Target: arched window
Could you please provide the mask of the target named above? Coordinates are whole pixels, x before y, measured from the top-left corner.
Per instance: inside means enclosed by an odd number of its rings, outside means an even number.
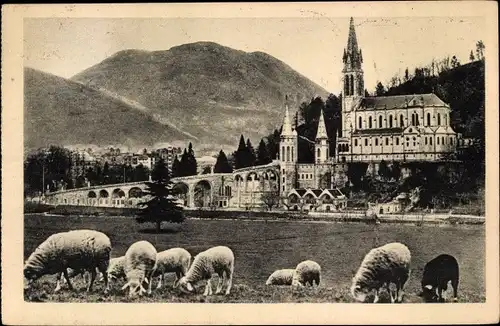
[[[412,112],[411,119],[411,125],[414,126],[415,124],[415,118],[413,113]]]
[[[445,138],[446,137],[442,136],[442,145],[445,145]]]
[[[389,144],[389,139],[387,136],[385,139],[385,145],[388,146]]]
[[[319,160],[320,160],[321,156],[321,151],[319,147],[317,150],[317,155],[316,159]]]
[[[389,128],[392,128],[393,126],[393,117],[391,114],[389,117]]]
[[[378,138],[375,138],[375,145],[378,146]]]
[[[346,96],[349,96],[349,76],[345,76],[344,83],[344,91]]]
[[[419,126],[419,117],[418,113],[415,113],[415,120],[416,124],[414,125]]]
[[[341,150],[341,146],[339,143],[338,147],[338,151],[340,154]]]
[[[353,95],[354,95],[354,79],[352,74],[350,77],[350,94]]]
[[[441,117],[440,113],[438,113],[437,118],[437,123],[439,127],[441,124]]]
[[[433,138],[431,137],[429,137],[429,144],[432,145],[433,143]]]
[[[285,148],[283,145],[282,150],[281,160],[284,161],[285,159]]]
[[[401,113],[400,118],[400,127],[404,127],[404,117]]]
[[[358,146],[358,141],[356,138],[354,141],[354,145],[357,146]]]
[[[372,128],[372,118],[370,115],[369,120],[369,128]]]
[[[362,129],[362,117],[359,117],[358,120],[359,129]]]
[[[440,139],[441,138],[437,137],[437,145],[440,145]]]
[[[294,158],[294,147],[291,147],[291,159],[293,162]]]
[[[428,140],[427,137],[424,137],[425,146],[426,145],[428,144]]]
[[[448,125],[447,120],[448,114],[445,113],[444,116],[444,124],[445,126]]]
[[[379,128],[380,128],[384,127],[382,125],[382,120],[383,122],[382,116],[379,116]]]
[[[396,140],[396,145],[399,145],[399,137],[397,137]]]
[[[431,117],[430,113],[427,113],[427,126],[431,126]]]
[[[368,139],[365,139],[365,146],[368,146]]]
[[[286,153],[286,161],[289,162],[290,162],[290,148],[291,147],[287,146]]]

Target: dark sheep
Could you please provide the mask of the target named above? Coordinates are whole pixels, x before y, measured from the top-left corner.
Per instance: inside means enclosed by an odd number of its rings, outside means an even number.
[[[426,302],[443,302],[447,299],[443,295],[447,288],[448,282],[451,282],[453,290],[453,301],[457,302],[457,295],[459,280],[459,265],[457,261],[453,256],[446,254],[441,254],[430,261],[425,265],[421,283],[422,291],[419,296],[423,297]]]

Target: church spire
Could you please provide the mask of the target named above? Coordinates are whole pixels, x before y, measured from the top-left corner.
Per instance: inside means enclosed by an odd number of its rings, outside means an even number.
[[[291,124],[289,111],[288,102],[288,97],[286,94],[285,101],[285,113],[282,130],[281,135],[286,136],[290,136],[294,135],[292,128],[292,124]]]
[[[356,34],[353,17],[351,17],[350,20],[349,32],[348,36],[347,47],[344,51],[343,62],[345,65],[344,70],[354,69],[358,68],[360,70],[362,61],[363,61],[361,51],[358,47],[357,37]]]
[[[325,121],[324,120],[323,109],[321,109],[317,132],[316,137],[316,139],[326,139],[329,137],[327,137]]]

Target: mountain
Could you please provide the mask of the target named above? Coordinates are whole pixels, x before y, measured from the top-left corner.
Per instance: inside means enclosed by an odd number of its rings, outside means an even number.
[[[162,123],[154,119],[149,113],[141,111],[135,106],[116,97],[60,77],[29,68],[24,68],[24,140],[25,148],[29,149],[43,147],[50,145],[64,145],[87,144],[107,145],[122,144],[128,146],[136,146],[153,145],[158,142],[169,142],[192,139],[189,135],[175,128]]]
[[[198,138],[194,143],[196,148],[210,146],[218,150],[223,146],[229,146],[234,151],[241,133],[255,142],[281,124],[283,116],[285,94],[289,94],[289,101],[292,108],[304,101],[309,101],[312,97],[321,96],[326,99],[328,92],[276,58],[261,52],[244,52],[210,42],[199,42],[177,46],[164,51],[123,50],[71,78],[74,81],[95,88],[118,94],[145,107],[159,119],[166,119],[180,129]]]

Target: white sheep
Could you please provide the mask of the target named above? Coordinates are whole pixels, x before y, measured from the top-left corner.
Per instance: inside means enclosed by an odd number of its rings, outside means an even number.
[[[314,281],[318,287],[320,282],[321,269],[320,265],[315,262],[310,260],[306,260],[298,264],[295,269],[293,274],[292,281],[292,286],[304,286],[307,284],[314,286]]]
[[[122,291],[129,287],[129,296],[133,298],[136,294],[141,295],[146,291],[143,286],[143,283],[150,284],[146,293],[151,294],[151,285],[152,281],[151,277],[156,268],[157,258],[157,251],[151,243],[147,241],[138,241],[130,246],[125,254],[124,267],[124,271],[128,282],[122,287]]]
[[[109,264],[107,271],[109,280],[114,281],[118,279],[126,279],[125,268],[125,256],[121,256],[119,257],[111,258]]]
[[[222,290],[223,284],[223,280],[226,280],[226,289],[225,294],[229,295],[232,285],[232,281],[234,269],[234,255],[231,249],[225,246],[217,246],[211,248],[196,255],[192,264],[186,275],[180,279],[178,285],[182,289],[186,289],[190,292],[194,291],[193,285],[202,280],[207,280],[207,282],[204,293],[205,296],[212,295],[211,279],[214,274],[218,274],[219,282],[215,294],[219,294]]]
[[[73,230],[75,231],[64,232],[51,235],[41,244],[34,251],[27,260],[24,267],[24,275],[28,281],[28,288],[36,280],[44,275],[56,274],[63,273],[69,288],[73,290],[68,273],[68,268],[75,270],[87,270],[91,272],[91,279],[86,291],[90,291],[92,287],[97,274],[96,268],[103,273],[106,287],[105,294],[108,290],[108,281],[106,272],[109,262],[110,253],[112,248],[110,240],[104,233],[93,230]]]
[[[273,272],[269,277],[266,282],[266,285],[291,285],[292,283],[293,275],[295,271],[295,269],[281,269]]]
[[[165,273],[176,273],[176,278],[174,282],[174,289],[178,284],[178,280],[185,275],[189,269],[191,262],[191,254],[186,250],[182,248],[172,248],[158,253],[157,258],[157,268],[155,273],[158,277],[159,281],[158,282],[157,289],[161,288],[162,284],[164,281]]]
[[[368,294],[374,290],[375,294],[374,303],[378,302],[380,289],[385,285],[391,298],[391,303],[402,301],[404,287],[410,275],[411,254],[409,250],[405,245],[395,242],[371,250],[364,258],[357,272],[352,280],[351,294],[356,301],[364,302]],[[396,283],[396,292],[394,298],[390,287],[390,283]]]

